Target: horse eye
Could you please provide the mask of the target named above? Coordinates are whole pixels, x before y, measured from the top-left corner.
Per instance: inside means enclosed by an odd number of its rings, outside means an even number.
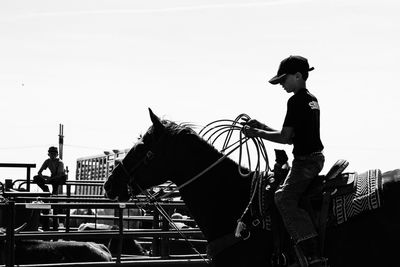
[[[149,150],[146,154],[145,163],[146,163],[151,160],[155,157],[155,153],[153,153],[153,152]]]
[[[152,159],[154,158],[155,154],[154,152],[153,154],[153,152],[149,150],[146,155],[147,159],[151,160]]]

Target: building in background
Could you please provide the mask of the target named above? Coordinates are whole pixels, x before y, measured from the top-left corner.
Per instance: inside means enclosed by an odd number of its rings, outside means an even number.
[[[104,182],[114,168],[116,164],[114,163],[118,160],[121,160],[125,157],[129,150],[128,148],[124,150],[114,150],[111,152],[106,151],[101,155],[90,156],[78,158],[76,164],[76,181]],[[104,190],[102,186],[81,186],[77,185],[75,188],[75,195],[104,195]]]

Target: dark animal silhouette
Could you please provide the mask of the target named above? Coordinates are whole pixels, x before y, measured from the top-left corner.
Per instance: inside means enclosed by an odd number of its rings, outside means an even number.
[[[123,201],[147,188],[163,183],[168,179],[180,186],[204,170],[224,155],[201,138],[189,127],[164,120],[162,122],[150,109],[150,116],[153,124],[149,129],[130,151],[109,177],[104,186],[108,198]],[[400,180],[392,175],[384,173],[381,180],[382,200],[382,207],[359,214],[345,223],[327,228],[325,243],[325,254],[329,259],[330,266],[399,266],[400,259],[395,245],[400,238]],[[205,173],[199,178],[180,189],[181,195],[196,222],[211,245],[226,237],[233,236],[237,225],[237,221],[246,207],[250,198],[251,186],[251,179],[243,178],[238,172],[238,164],[227,157],[216,166]],[[274,249],[272,232],[255,227],[250,230],[251,236],[246,240],[227,241],[224,248],[219,250],[213,258],[213,263],[217,266],[272,266],[271,260]]]
[[[122,240],[122,249],[121,254],[136,255],[146,255],[146,252],[140,244],[133,238],[128,236],[124,236]],[[84,231],[103,230],[107,231],[108,230],[119,230],[119,227],[116,225],[99,224],[89,223],[84,223],[79,226],[78,231]],[[107,238],[105,239],[96,239],[95,242],[101,243],[107,246],[113,256],[115,256],[118,254],[118,250],[119,238]]]
[[[16,240],[14,245],[15,259],[15,264],[35,264],[58,263],[87,262],[108,262],[112,260],[111,254],[107,247],[102,244],[98,244],[93,242],[71,241],[54,241],[32,240]],[[5,254],[6,248],[5,243],[3,240],[0,244],[0,262],[4,264],[9,256]],[[5,233],[5,229],[0,229],[0,233]]]
[[[28,240],[24,240],[22,241],[17,241],[15,247],[15,254],[16,264],[35,264],[58,263],[85,262],[108,262],[112,260],[111,254],[110,253],[106,246],[92,242],[70,241],[56,241]]]

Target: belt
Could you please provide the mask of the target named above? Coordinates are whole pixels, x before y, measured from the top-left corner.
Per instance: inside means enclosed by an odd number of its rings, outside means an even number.
[[[300,160],[309,158],[310,157],[319,156],[323,155],[321,156],[325,155],[323,153],[323,151],[319,151],[317,152],[313,152],[309,154],[305,155],[294,155],[295,160],[296,159],[300,159]]]

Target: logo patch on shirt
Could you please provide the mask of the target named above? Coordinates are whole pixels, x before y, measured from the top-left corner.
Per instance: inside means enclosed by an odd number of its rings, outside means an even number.
[[[317,101],[312,101],[308,103],[310,104],[308,105],[312,108],[310,109],[315,109],[319,110],[319,108],[320,110],[319,105]]]

